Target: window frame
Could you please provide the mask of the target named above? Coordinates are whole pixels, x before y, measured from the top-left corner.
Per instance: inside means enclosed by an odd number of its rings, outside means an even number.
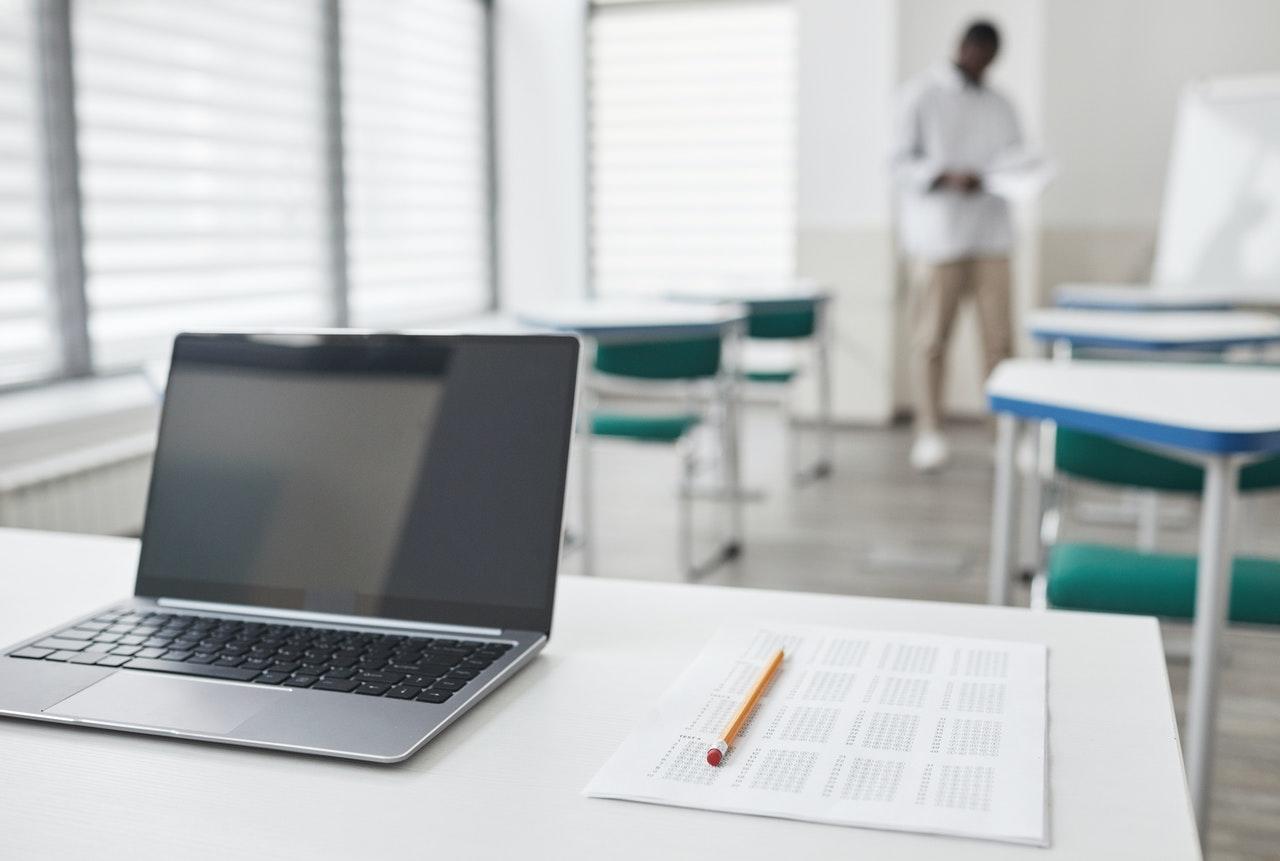
[[[594,16],[612,7],[639,6],[678,6],[693,2],[711,6],[721,1],[726,5],[750,5],[754,0],[585,0],[581,52],[583,63],[583,84],[581,93],[585,139],[583,196],[585,209],[584,218],[585,242],[585,294],[590,299],[600,298],[597,280],[597,257],[595,251],[596,225],[596,208],[594,202],[594,181],[596,169],[593,153],[592,131],[594,127],[592,105],[592,71],[593,65],[591,29]],[[757,0],[762,5],[767,5],[775,0]],[[792,224],[792,231],[798,230],[798,224]],[[798,183],[797,173],[792,180]],[[798,186],[795,191],[798,200]]]
[[[53,309],[58,360],[52,373],[0,384],[0,393],[36,388],[71,379],[120,377],[138,372],[138,366],[102,371],[94,369],[84,257],[85,241],[76,107],[77,93],[73,74],[75,51],[72,23],[73,5],[84,0],[30,0],[39,87],[34,104],[44,172],[39,191],[39,215],[46,240],[44,286]],[[323,134],[327,162],[321,191],[331,244],[322,264],[328,275],[330,326],[348,327],[350,303],[349,214],[347,209],[341,73],[341,0],[321,0],[322,102],[325,115]],[[500,298],[496,97],[494,0],[466,0],[479,6],[483,16],[482,74],[483,160],[487,281],[482,310],[492,312],[498,308]]]

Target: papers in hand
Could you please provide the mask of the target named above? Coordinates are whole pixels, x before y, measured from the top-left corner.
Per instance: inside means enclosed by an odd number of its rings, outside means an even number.
[[[1047,846],[1046,793],[1046,647],[1036,644],[814,627],[722,628],[586,788],[587,795],[827,823],[964,836]],[[768,656],[781,646],[788,658],[720,767],[707,766],[705,752]]]
[[[982,186],[984,190],[1015,203],[1029,202],[1040,195],[1056,175],[1056,167],[1050,160],[1026,151],[1013,151],[997,159],[981,174]]]

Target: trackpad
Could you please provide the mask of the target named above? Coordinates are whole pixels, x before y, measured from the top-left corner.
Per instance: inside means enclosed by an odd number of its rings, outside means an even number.
[[[48,714],[109,723],[142,726],[204,734],[226,734],[267,706],[290,694],[287,689],[262,688],[221,682],[169,677],[134,671],[115,673],[43,711]]]

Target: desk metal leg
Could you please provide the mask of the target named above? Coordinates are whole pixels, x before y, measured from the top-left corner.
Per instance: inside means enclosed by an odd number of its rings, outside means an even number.
[[[1015,538],[1014,517],[1016,497],[1016,453],[1019,422],[1012,414],[998,414],[997,419],[997,432],[988,592],[988,603],[1003,605],[1008,604],[1011,567],[1015,550]]]
[[[1040,569],[1043,506],[1042,425],[1030,424],[1024,429],[1022,444],[1026,461],[1020,465],[1025,468],[1022,477],[1022,496],[1019,517],[1019,553],[1017,562],[1020,573],[1033,577]]]
[[[821,447],[819,460],[814,469],[814,477],[824,477],[832,472],[834,461],[834,433],[832,374],[832,323],[828,306],[824,303],[818,306],[817,378],[821,429],[820,430]]]
[[[721,360],[726,369],[721,373],[720,394],[722,400],[724,477],[726,502],[729,507],[730,537],[725,552],[727,558],[732,559],[740,554],[743,540],[743,493],[741,481],[740,414],[739,389],[736,381],[740,367],[741,329],[735,325],[727,334],[725,340],[727,355]]]
[[[1222,633],[1227,618],[1232,572],[1232,514],[1240,468],[1240,460],[1225,456],[1213,456],[1206,462],[1198,558],[1195,613],[1192,636],[1192,658],[1187,717],[1186,761],[1189,785],[1202,845],[1206,845],[1218,694],[1218,674]]]

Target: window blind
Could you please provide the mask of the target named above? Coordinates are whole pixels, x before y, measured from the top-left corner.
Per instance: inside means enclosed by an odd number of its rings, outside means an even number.
[[[59,363],[54,321],[54,307],[45,277],[40,179],[43,169],[38,149],[37,69],[35,59],[35,32],[34,9],[29,0],[0,0],[0,384],[29,381],[55,374]]]
[[[173,333],[183,328],[327,324],[332,318],[326,255],[322,9],[318,0],[94,0],[73,4],[73,43],[90,337],[97,368],[123,367],[166,354]]]
[[[795,215],[796,25],[792,4],[783,0],[692,0],[688,2],[596,3],[589,25],[589,85],[593,282],[598,293],[659,293],[695,282],[717,281],[729,274],[784,275],[794,271]]]
[[[490,300],[486,64],[486,8],[476,0],[380,0],[376,2],[346,2],[341,6],[343,114],[351,319],[356,326],[409,326],[450,314],[484,309]]]

